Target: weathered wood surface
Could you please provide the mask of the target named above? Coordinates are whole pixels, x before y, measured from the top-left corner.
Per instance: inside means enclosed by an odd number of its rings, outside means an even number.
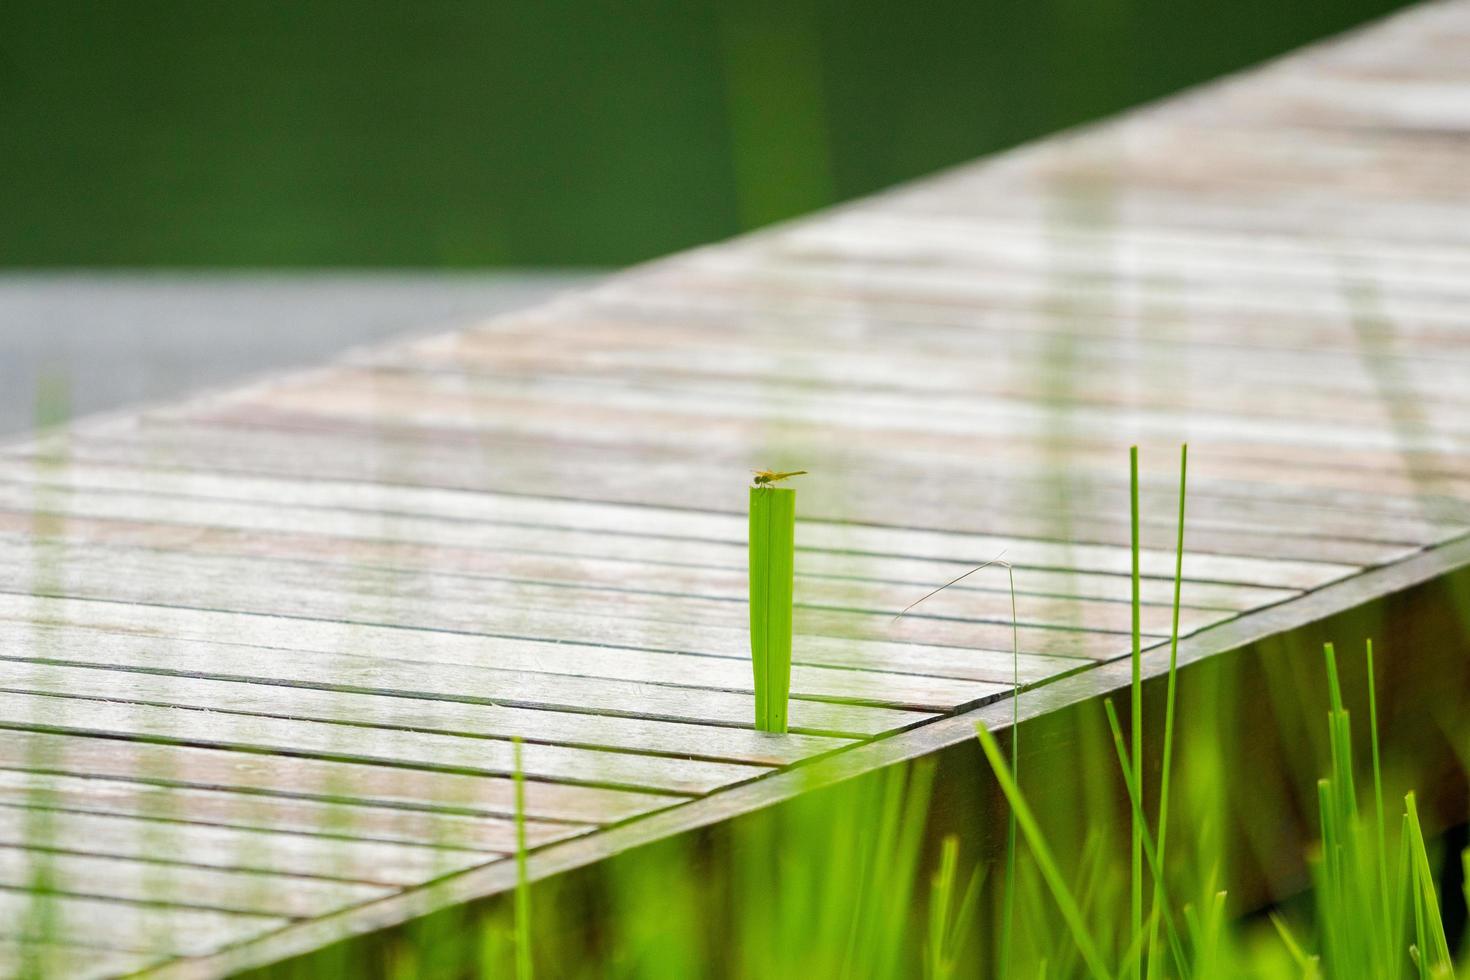
[[[339,927],[361,929],[505,886],[514,839],[514,739],[521,739],[532,872],[542,875],[679,826],[714,820],[793,789],[793,768],[903,752],[1003,716],[1011,690],[1107,667],[1130,650],[1126,446],[1142,444],[1144,642],[1154,646],[1169,633],[1177,444],[1193,444],[1182,628],[1188,633],[1363,597],[1347,580],[1384,581],[1470,531],[1470,79],[1459,53],[1470,38],[1470,2],[1426,6],[1347,38],[1115,121],[1052,139],[823,215],[634,270],[595,289],[464,332],[354,354],[342,364],[172,406],[77,424],[0,451],[0,973],[32,953],[66,975],[108,975],[158,965],[168,976],[208,976],[326,943]],[[793,735],[755,733],[745,607],[744,486],[750,468],[800,465]],[[895,623],[892,614],[939,583],[1000,554],[1016,566],[1016,658],[1005,572],[987,568]],[[26,890],[43,876],[53,892],[49,931],[36,935]]]

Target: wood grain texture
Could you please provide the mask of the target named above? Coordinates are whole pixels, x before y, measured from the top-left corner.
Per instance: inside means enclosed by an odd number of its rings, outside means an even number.
[[[1192,443],[1181,626],[1194,659],[1255,623],[1295,624],[1381,592],[1470,533],[1470,185],[1460,149],[1470,133],[1470,78],[1453,38],[1470,37],[1470,1],[1424,6],[1355,36],[1098,126],[1057,136],[836,211],[633,270],[588,291],[454,333],[352,353],[338,364],[188,401],[79,423],[0,450],[0,899],[19,913],[31,857],[55,855],[65,929],[47,951],[108,950],[124,968],[184,953],[159,976],[208,977],[329,942],[338,917],[366,930],[511,882],[512,739],[522,738],[532,866],[541,875],[758,806],[818,771],[856,771],[939,744],[976,718],[1008,718],[1013,684],[1027,688],[1028,712],[1115,678],[1130,646],[1127,446],[1141,446],[1142,634],[1154,664],[1169,634],[1178,443]],[[806,469],[797,521],[789,736],[755,732],[746,581],[747,474],[761,468]],[[1015,633],[1007,576],[981,571],[894,621],[913,599],[997,556],[1015,566]],[[135,936],[178,915],[189,946],[140,947]],[[147,871],[177,869],[148,906]],[[19,955],[14,934],[0,932],[0,966]],[[309,880],[297,891],[250,885]]]
[[[150,959],[171,955],[196,956],[279,928],[287,919],[172,906],[155,906],[63,895],[46,897],[38,902],[46,915],[44,932],[31,916],[38,903],[24,892],[0,890],[0,940],[21,941],[40,939],[62,945],[147,954]],[[109,963],[128,963],[136,960],[107,956]],[[85,965],[89,958],[77,954]]]
[[[246,751],[46,732],[20,729],[0,740],[0,764],[20,771],[81,776],[107,776],[136,782],[145,787],[220,789],[250,794],[247,811],[254,805],[269,813],[271,799],[279,796],[335,805],[342,803],[406,809],[408,814],[449,812],[477,819],[501,820],[515,815],[514,788],[511,779]],[[623,821],[684,802],[685,797],[538,781],[526,782],[525,813],[535,818],[584,824]],[[365,822],[363,833],[367,838],[403,839],[396,835],[381,835]],[[273,826],[263,816],[252,826]],[[256,795],[266,797],[266,802],[255,804]],[[441,839],[455,839],[452,832]]]
[[[22,939],[0,939],[0,976],[24,976],[27,971],[44,976],[60,976],[82,980],[101,980],[135,972],[165,958],[165,954],[128,952],[67,945],[51,942],[35,942]]]
[[[503,853],[515,849],[515,823],[510,819],[367,804],[344,799],[330,801],[160,783],[166,777],[197,774],[192,760],[185,757],[174,767],[161,759],[153,766],[140,761],[135,780],[0,768],[0,803],[228,826],[338,836]],[[526,819],[527,842],[538,845],[572,837],[591,829],[587,824]],[[35,762],[54,761],[43,747],[33,745],[29,754]]]
[[[44,852],[5,846],[0,848],[0,888],[24,890],[43,877],[50,888],[59,894],[155,904],[169,904],[224,911],[296,918],[315,917],[394,893],[389,886],[324,880],[294,875],[279,875],[59,852]]]
[[[0,727],[167,740],[187,744],[504,776],[514,773],[510,740],[464,736],[402,727],[370,726],[363,722],[340,723],[298,717],[306,713],[348,715],[352,703],[293,688],[261,693],[250,686],[195,678],[156,678],[114,670],[27,664],[0,667]],[[528,777],[692,795],[752,779],[768,771],[764,766],[675,757],[659,757],[531,742],[524,750],[524,771]],[[275,693],[276,715],[244,714],[233,709],[246,709]],[[302,701],[330,701],[314,711],[303,710]]]
[[[231,828],[128,817],[4,806],[0,808],[0,845],[145,860],[179,856],[183,862],[202,866],[307,876],[398,887],[494,861],[496,856],[453,849]]]

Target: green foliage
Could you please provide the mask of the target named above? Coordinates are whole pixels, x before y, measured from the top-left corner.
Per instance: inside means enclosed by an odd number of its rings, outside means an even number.
[[[521,739],[514,740],[514,768],[517,882],[515,893],[515,948],[516,980],[532,980],[531,908],[527,867],[527,849],[525,823],[525,798]]]
[[[695,976],[876,980],[900,978],[970,976],[981,882],[977,873],[962,874],[957,845],[946,845],[926,895],[920,891],[926,874],[924,845],[934,774],[932,763],[892,768],[804,794],[783,810],[757,813],[736,821],[717,862],[682,840],[665,841],[606,861],[612,903],[596,903],[596,957],[566,937],[584,934],[587,909],[575,903],[537,903],[538,972],[548,976],[673,980]],[[510,975],[490,968],[483,977]]]
[[[1212,78],[1402,5],[1404,0],[1336,0],[1332,3],[1188,0],[999,0],[926,4],[647,0],[637,3],[427,0],[420,3],[202,3],[186,0],[117,3],[13,0],[0,5],[0,228],[0,263],[13,266],[431,266],[624,265],[872,191]]]
[[[984,869],[977,867],[971,874],[963,896],[958,906],[954,906],[955,887],[958,876],[958,862],[959,842],[957,836],[951,835],[944,839],[940,865],[931,882],[928,941],[925,952],[924,973],[926,980],[949,980],[956,976],[967,938],[974,921]]]
[[[1290,665],[1310,675],[1309,725],[1319,733],[1325,680],[1326,735],[1315,758],[1305,737],[1309,773],[1326,772],[1314,785],[1318,843],[1311,849],[1311,892],[1253,922],[1221,888],[1250,857],[1281,855],[1247,836],[1241,855],[1224,827],[1230,813],[1277,821],[1292,797],[1272,794],[1269,772],[1241,772],[1225,754],[1237,734],[1228,728],[1241,703],[1224,671],[1203,685],[1177,686],[1181,559],[1175,556],[1175,618],[1164,704],[1161,760],[1140,751],[1149,714],[1134,710],[1125,719],[1107,698],[1089,702],[1073,713],[1064,743],[1081,748],[1071,761],[1085,787],[1064,784],[1065,768],[1021,784],[1020,731],[977,731],[979,753],[998,787],[940,785],[930,759],[817,786],[779,806],[736,817],[709,836],[683,834],[599,861],[595,884],[530,881],[520,743],[515,744],[516,889],[486,915],[459,905],[414,923],[367,955],[339,946],[280,970],[278,977],[519,978],[678,980],[689,977],[820,980],[977,980],[989,977],[1307,978],[1336,977],[1399,980],[1453,977],[1456,970],[1418,799],[1408,792],[1395,838],[1386,818],[1385,786],[1403,787],[1385,772],[1373,647],[1341,664],[1332,646]],[[1368,754],[1356,750],[1342,667],[1350,679],[1363,667]],[[45,938],[49,884],[40,876],[29,935]],[[1059,731],[1027,728],[1028,752],[1045,753]],[[994,868],[965,853],[973,840],[998,858]],[[64,975],[41,964],[45,948],[36,947],[30,976]],[[790,491],[767,489],[752,494],[755,500],[791,500]],[[1178,542],[1182,554],[1185,482],[1181,466]],[[1130,845],[1136,840],[1144,873],[1135,876]],[[27,831],[33,843],[47,839],[40,824]],[[1136,706],[1142,670],[1128,695]],[[1108,812],[1122,801],[1130,820]],[[1108,777],[1122,787],[1110,800]],[[35,805],[38,821],[52,809]]]
[[[1135,644],[1132,690],[1132,758],[1111,699],[1103,702],[1130,807],[1135,858],[1141,850],[1151,872],[1152,904],[1147,943],[1136,913],[1145,897],[1138,865],[1131,861],[1131,929],[1118,930],[1117,919],[1090,920],[1061,870],[1036,819],[989,731],[978,729],[981,746],[1017,818],[1065,929],[1051,926],[1054,942],[1070,941],[1093,976],[1140,975],[1197,978],[1238,976],[1245,972],[1262,976],[1317,976],[1324,966],[1328,976],[1393,978],[1417,975],[1423,979],[1456,975],[1413,792],[1406,795],[1399,859],[1393,865],[1387,850],[1372,643],[1366,649],[1373,784],[1372,808],[1365,817],[1356,786],[1349,711],[1345,708],[1335,652],[1330,643],[1324,649],[1330,708],[1328,715],[1329,775],[1318,782],[1321,852],[1314,864],[1314,920],[1318,953],[1310,953],[1279,914],[1270,915],[1287,961],[1274,952],[1250,954],[1226,912],[1226,893],[1204,887],[1201,900],[1177,906],[1171,901],[1161,846],[1155,844],[1144,807],[1140,761],[1140,671]],[[1178,634],[1177,603],[1183,566],[1176,560],[1176,618],[1172,636],[1166,713],[1164,787],[1172,754]],[[1169,942],[1167,959],[1156,950],[1152,931],[1161,919]],[[1161,788],[1157,838],[1162,842],[1167,824],[1167,791]],[[1133,475],[1135,581],[1137,560],[1136,449],[1130,458]],[[1182,456],[1179,545],[1182,556],[1184,476]],[[1405,907],[1412,908],[1412,932],[1406,932]],[[1042,958],[1036,968],[1045,972],[1049,963]]]

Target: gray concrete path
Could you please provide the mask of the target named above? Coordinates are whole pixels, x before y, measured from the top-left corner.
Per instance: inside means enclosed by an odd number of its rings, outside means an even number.
[[[146,273],[0,273],[0,436],[23,432],[36,424],[41,403],[63,400],[70,415],[80,415],[166,398],[264,372],[319,361],[349,347],[401,334],[455,328],[490,314],[538,303],[552,294],[596,281],[595,272],[515,272],[505,273]]]

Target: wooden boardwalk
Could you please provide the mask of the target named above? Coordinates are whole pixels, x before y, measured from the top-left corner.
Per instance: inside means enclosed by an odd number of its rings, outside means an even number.
[[[1145,643],[1168,636],[1178,443],[1193,446],[1182,625],[1198,658],[1238,641],[1227,620],[1262,630],[1363,597],[1376,567],[1443,570],[1470,559],[1453,544],[1470,526],[1470,3],[1430,5],[1194,94],[789,225],[636,269],[590,291],[462,333],[358,353],[329,368],[69,428],[0,453],[0,916],[0,973],[19,956],[39,854],[58,892],[53,954],[77,977],[159,967],[159,976],[217,976],[507,887],[513,880],[513,740],[522,738],[533,874],[555,873],[646,838],[717,820],[798,788],[790,769],[818,760],[860,769],[966,736],[975,718],[1000,724],[1012,683],[1010,599],[998,568],[976,575],[894,624],[893,612],[959,572],[1002,553],[1016,568],[1020,681],[1034,687],[1126,656],[1130,648],[1127,445],[1142,444]],[[744,487],[753,466],[810,469],[799,488],[797,612],[791,736],[755,734],[746,630]]]

